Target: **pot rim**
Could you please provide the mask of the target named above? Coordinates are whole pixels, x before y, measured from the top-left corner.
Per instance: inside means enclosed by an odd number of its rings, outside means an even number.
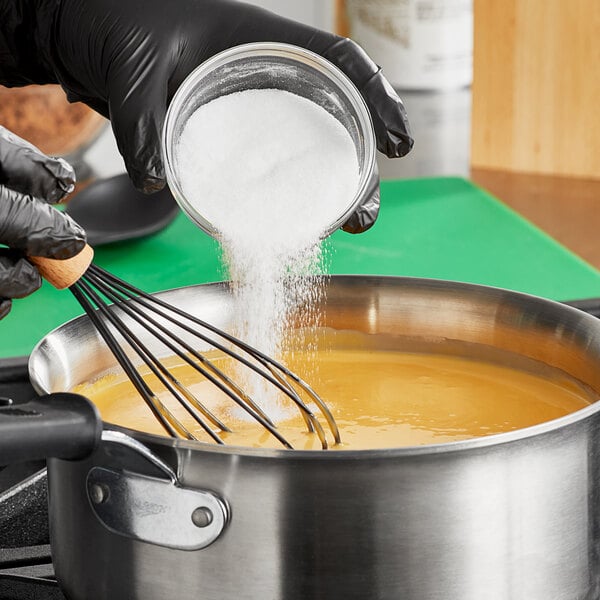
[[[539,437],[546,434],[558,432],[587,419],[600,410],[600,402],[596,401],[589,406],[559,418],[536,425],[509,432],[445,443],[393,448],[350,450],[304,450],[280,448],[258,448],[241,446],[212,444],[208,442],[172,438],[131,429],[103,421],[104,426],[124,433],[146,444],[172,447],[177,449],[208,452],[262,459],[323,460],[371,460],[431,456],[440,454],[472,451],[505,445]]]
[[[590,405],[556,419],[512,431],[445,443],[389,448],[350,450],[304,450],[280,448],[259,448],[212,443],[198,440],[188,440],[149,433],[102,421],[105,428],[117,430],[148,444],[166,446],[184,450],[192,450],[265,459],[344,460],[398,458],[435,455],[482,449],[511,443],[556,432],[585,420],[600,411],[600,395]],[[535,302],[570,314],[600,331],[600,320],[578,309],[547,298],[494,286],[439,279],[380,275],[324,275],[319,277],[341,281],[361,279],[384,281],[398,281],[430,287],[438,287],[496,295],[500,294],[530,302]],[[181,289],[204,286],[229,287],[229,281],[217,281],[191,286],[184,286],[156,292],[158,296],[171,293]],[[37,382],[29,361],[29,374],[34,388],[41,394],[52,393]],[[47,334],[48,335],[76,321],[89,319],[85,314],[69,320]],[[45,337],[34,348],[30,356],[34,355]]]

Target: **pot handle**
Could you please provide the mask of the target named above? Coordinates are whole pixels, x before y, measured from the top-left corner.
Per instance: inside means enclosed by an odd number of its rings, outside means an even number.
[[[56,393],[40,397],[26,403],[10,404],[0,407],[0,465],[44,458],[78,459],[85,458],[96,448],[101,438],[102,430],[102,422],[96,407],[83,396],[70,393]]]
[[[156,467],[161,471],[162,477],[142,475],[125,468],[114,469],[106,466],[94,466],[88,471],[86,484],[90,505],[99,522],[110,531],[132,539],[163,547],[189,551],[202,549],[213,543],[224,531],[230,521],[230,509],[225,500],[210,490],[184,487],[171,467],[140,442],[119,431],[105,430],[102,434],[103,444],[111,443],[127,447]]]

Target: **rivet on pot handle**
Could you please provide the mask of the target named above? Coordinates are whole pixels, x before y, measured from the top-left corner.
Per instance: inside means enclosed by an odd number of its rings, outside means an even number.
[[[102,467],[92,467],[87,478],[87,492],[91,507],[101,523],[110,530],[121,535],[160,546],[185,550],[198,550],[206,547],[216,540],[224,530],[229,520],[229,511],[226,503],[212,492],[181,487],[173,470],[139,442],[120,432],[103,431],[102,441],[125,445],[134,450],[160,469],[168,479],[152,477],[124,471],[115,471]]]

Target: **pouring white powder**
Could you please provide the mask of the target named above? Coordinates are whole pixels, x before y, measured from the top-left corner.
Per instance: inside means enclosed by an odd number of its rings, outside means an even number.
[[[302,275],[316,272],[320,257],[320,237],[343,214],[354,198],[359,180],[359,167],[354,143],[344,126],[324,109],[309,100],[283,90],[263,89],[242,91],[218,98],[200,107],[190,118],[183,129],[177,150],[178,171],[183,192],[193,207],[219,231],[225,259],[241,309],[236,334],[253,346],[274,357],[280,354],[289,316],[296,307],[311,300],[312,286]],[[265,390],[252,389],[253,393],[265,394]]]

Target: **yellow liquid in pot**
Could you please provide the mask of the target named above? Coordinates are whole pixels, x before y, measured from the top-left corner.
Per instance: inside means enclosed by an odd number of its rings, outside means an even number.
[[[391,351],[334,349],[315,353],[297,352],[284,358],[287,366],[306,379],[329,406],[339,426],[343,444],[336,449],[371,449],[443,443],[515,430],[558,418],[587,406],[593,399],[576,381],[558,373],[541,375],[494,364],[452,356]],[[73,390],[93,399],[105,421],[145,432],[164,434],[164,430],[124,376],[107,375],[91,383],[82,385]],[[254,421],[240,419],[234,405],[190,367],[171,360],[170,371],[234,430],[221,436],[227,445],[281,448],[281,444]],[[316,435],[307,433],[299,413],[286,398],[266,410],[274,417],[281,432],[296,449],[320,449]],[[168,394],[160,392],[160,396],[200,440],[211,441],[177,403],[169,400]],[[219,365],[227,369],[227,359],[217,358]]]

